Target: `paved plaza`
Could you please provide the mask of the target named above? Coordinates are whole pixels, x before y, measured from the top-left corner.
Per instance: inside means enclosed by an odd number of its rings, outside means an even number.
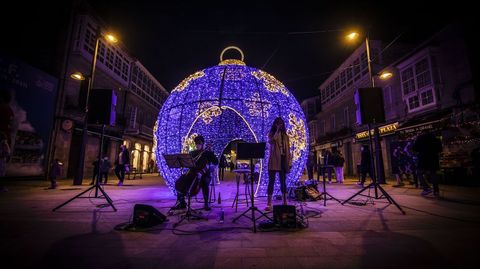
[[[9,191],[0,193],[1,253],[5,264],[8,259],[9,268],[211,268],[219,269],[252,268],[478,268],[476,257],[480,240],[480,188],[441,185],[441,199],[420,196],[421,190],[409,185],[396,189],[389,184],[382,186],[405,211],[406,216],[384,199],[373,199],[363,196],[354,197],[353,204],[342,205],[332,200],[327,200],[327,206],[323,206],[323,200],[308,202],[302,205],[305,214],[308,219],[308,227],[300,230],[286,230],[252,231],[252,221],[242,216],[234,224],[231,220],[246,210],[245,197],[241,196],[237,212],[231,207],[236,191],[236,186],[229,173],[229,178],[216,187],[216,193],[220,192],[226,220],[221,224],[217,219],[221,207],[215,203],[211,212],[202,212],[209,220],[193,220],[181,222],[174,230],[173,226],[181,215],[168,216],[168,221],[158,225],[148,231],[126,231],[121,229],[132,217],[134,204],[150,204],[166,215],[168,210],[175,202],[175,198],[160,177],[146,175],[143,179],[127,180],[125,186],[107,185],[105,189],[118,211],[106,205],[106,199],[76,199],[53,213],[53,209],[90,186],[73,186],[71,180],[60,181],[60,188],[53,190],[46,189],[48,183],[44,181],[31,181],[3,182]],[[344,200],[359,190],[354,179],[348,179],[345,184],[327,184],[327,191],[340,200]],[[255,201],[261,211],[265,206],[267,197],[257,197]],[[201,194],[193,200],[193,208],[201,208]],[[299,208],[300,204],[290,200]],[[245,190],[241,184],[240,193]],[[279,205],[280,199],[273,202]]]

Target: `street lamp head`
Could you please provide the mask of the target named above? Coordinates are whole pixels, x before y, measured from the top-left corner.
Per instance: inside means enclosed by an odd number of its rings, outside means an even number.
[[[359,36],[359,33],[355,32],[353,32],[349,33],[347,36],[346,34],[346,39],[350,41],[356,40]]]
[[[388,71],[386,71],[382,72],[380,75],[379,73],[379,78],[382,80],[386,80],[392,77],[393,75],[394,74]]]
[[[85,76],[80,72],[76,72],[72,74],[71,75],[70,77],[76,80],[82,81],[85,80]]]
[[[118,40],[114,35],[110,34],[105,34],[104,36],[107,41],[111,43],[117,43],[118,41]]]

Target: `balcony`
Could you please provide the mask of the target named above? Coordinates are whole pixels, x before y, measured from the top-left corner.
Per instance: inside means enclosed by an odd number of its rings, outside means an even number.
[[[149,127],[145,125],[138,125],[134,126],[130,126],[126,128],[125,127],[124,134],[129,135],[139,135],[146,136],[152,138],[153,138],[153,128]]]

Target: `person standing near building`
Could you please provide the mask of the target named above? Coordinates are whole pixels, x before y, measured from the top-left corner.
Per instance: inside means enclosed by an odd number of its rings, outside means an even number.
[[[396,185],[393,185],[393,187],[399,187],[404,186],[403,182],[402,181],[402,177],[405,173],[405,169],[406,157],[400,145],[397,145],[393,152],[392,167],[392,172],[395,176],[396,180]]]
[[[334,149],[332,156],[333,162],[333,164],[335,167],[336,183],[343,183],[344,179],[343,174],[343,168],[345,161],[345,160],[338,149]]]
[[[265,211],[272,211],[272,197],[273,195],[275,178],[277,173],[279,174],[280,182],[280,186],[282,194],[283,204],[286,205],[287,203],[286,174],[290,172],[291,161],[290,144],[289,138],[286,132],[285,124],[281,117],[277,117],[274,121],[268,136],[270,148],[270,153],[268,163],[268,169],[269,179],[267,193],[267,204]]]
[[[108,179],[108,175],[111,168],[111,163],[108,158],[108,157],[105,156],[101,162],[100,167],[100,183],[105,185],[106,184],[107,184]]]
[[[406,164],[407,171],[406,169],[407,175],[412,175],[412,179],[414,181],[410,183],[415,185],[415,189],[419,187],[418,179],[417,164],[418,162],[416,153],[412,150],[413,145],[413,141],[408,141],[404,148],[404,153],[405,151],[407,166]]]
[[[50,185],[49,189],[56,189],[57,185],[57,180],[58,178],[61,174],[61,169],[62,163],[56,157],[52,163],[49,176],[51,185]]]
[[[328,175],[328,182],[330,185],[332,178],[333,163],[331,151],[327,149],[325,151],[324,149],[323,159],[323,163],[322,176],[325,177],[325,173],[329,174]]]
[[[371,179],[372,178],[371,155],[370,150],[368,145],[362,145],[361,148],[361,159],[360,168],[361,178],[361,182],[358,183],[359,186],[363,187],[366,180],[366,178],[367,172]]]
[[[440,167],[439,162],[439,155],[442,151],[442,145],[440,140],[432,133],[427,132],[420,135],[415,141],[412,150],[418,153],[418,164],[417,168],[418,174],[418,178],[423,189],[421,195],[424,196],[430,194],[432,190],[424,177],[427,177],[430,182],[433,186],[433,193],[435,197],[439,197],[439,188],[437,171],[438,171]]]
[[[154,173],[155,167],[155,163],[153,159],[150,159],[148,163],[148,172],[150,173]]]
[[[115,163],[116,165],[115,169],[115,173],[118,179],[119,179],[118,186],[122,186],[124,181],[126,170],[129,165],[130,161],[130,158],[129,153],[125,145],[121,145],[120,147],[120,151],[118,155],[117,159]]]
[[[100,159],[99,161],[98,159],[93,162],[92,163],[93,167],[93,171],[92,180],[90,183],[90,185],[92,185],[94,184],[96,179],[97,179],[99,174],[100,174]]]

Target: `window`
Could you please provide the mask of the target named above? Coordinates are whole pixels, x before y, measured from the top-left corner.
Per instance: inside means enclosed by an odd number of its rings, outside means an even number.
[[[417,89],[420,89],[431,84],[431,77],[429,65],[427,58],[425,58],[415,64],[415,69],[417,85]]]
[[[132,105],[130,112],[129,122],[128,126],[131,128],[135,128],[136,127],[137,115],[137,107],[133,107]]]
[[[86,29],[84,41],[84,49],[89,53],[93,55],[94,51],[95,44],[96,42],[95,35],[93,31],[94,30],[89,29],[89,27],[86,28]]]
[[[360,63],[361,70],[364,71],[368,71],[368,61],[366,53],[362,53]],[[364,72],[362,72],[363,75]]]
[[[415,95],[409,98],[408,99],[408,104],[409,110],[413,110],[419,107],[420,106],[419,101],[419,99],[417,95]]]
[[[347,69],[346,71],[346,75],[347,85],[351,85],[352,83],[353,66],[350,65]]]
[[[408,106],[409,111],[422,109],[424,107],[430,106],[436,104],[435,94],[435,90],[433,86],[432,75],[432,68],[430,64],[430,56],[424,56],[417,61],[411,64],[401,71],[401,82],[403,97]],[[385,97],[387,97],[387,92],[385,92]],[[389,97],[392,99],[390,91]]]
[[[106,64],[109,69],[113,69],[114,55],[111,49],[109,48],[107,48],[107,52],[106,56],[107,54]]]
[[[346,83],[346,70],[345,70],[341,72],[340,77],[340,86],[343,87]]]
[[[360,77],[360,59],[358,59],[354,61],[354,65],[353,69],[355,77],[355,80],[358,80]]]
[[[125,80],[129,79],[128,78],[128,64],[126,62],[122,62],[122,78]]]
[[[105,56],[106,50],[105,46],[102,41],[101,43],[100,41],[99,46],[99,51],[97,56],[99,61],[103,63],[104,63],[105,59]]]
[[[422,106],[425,106],[434,103],[433,90],[431,89],[424,91],[420,94]]]
[[[117,53],[116,52],[114,66],[115,66],[114,71],[114,73],[120,76],[121,62],[121,56]]]
[[[413,71],[411,67],[406,69],[401,73],[402,89],[403,87],[403,94],[406,95],[410,93],[415,91],[415,87],[413,75]]]

